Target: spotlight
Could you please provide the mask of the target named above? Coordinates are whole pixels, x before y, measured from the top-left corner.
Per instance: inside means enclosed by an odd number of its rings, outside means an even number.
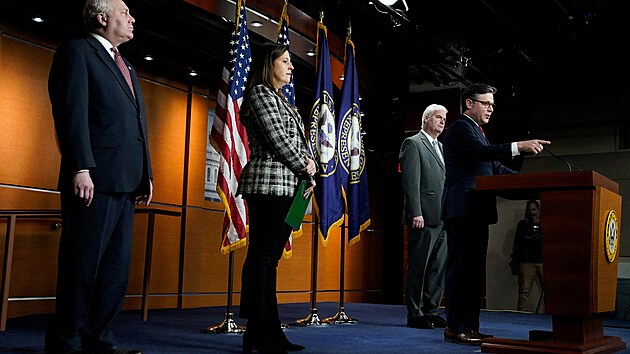
[[[260,21],[255,20],[250,23],[252,26],[253,27],[263,27],[263,23]]]
[[[397,3],[399,1],[397,0],[379,0],[379,2],[387,6],[391,6]],[[405,0],[401,0],[404,6],[404,11],[408,11],[409,9],[407,4]]]

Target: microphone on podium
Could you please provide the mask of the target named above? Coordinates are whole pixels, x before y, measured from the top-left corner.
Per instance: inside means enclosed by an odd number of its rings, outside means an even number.
[[[567,165],[569,171],[573,171],[573,169],[580,171],[584,171],[582,169],[572,164],[566,160],[559,156],[555,154],[547,148],[546,147],[542,150],[548,152],[550,155],[563,162]]]

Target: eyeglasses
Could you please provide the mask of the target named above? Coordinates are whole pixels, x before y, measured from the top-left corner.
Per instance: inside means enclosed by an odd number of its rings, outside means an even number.
[[[471,101],[474,101],[479,103],[485,107],[483,108],[489,109],[491,106],[494,110],[496,108],[496,104],[488,101],[481,101],[476,99],[472,99],[471,97]]]

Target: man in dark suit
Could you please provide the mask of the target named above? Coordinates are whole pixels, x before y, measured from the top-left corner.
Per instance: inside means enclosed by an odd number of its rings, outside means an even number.
[[[142,352],[117,348],[111,326],[122,306],[126,292],[130,267],[134,202],[149,204],[152,197],[152,173],[148,149],[146,121],[142,92],[135,72],[119,55],[117,47],[133,38],[134,20],[123,0],[87,0],[84,7],[84,19],[89,35],[85,38],[68,41],[59,47],[54,57],[49,77],[49,91],[61,160],[58,188],[61,194],[62,231],[59,249],[56,302],[55,313],[46,330],[46,353],[104,353],[121,354]]]
[[[441,218],[441,200],[445,177],[445,169],[442,151],[442,144],[436,139],[445,127],[447,109],[443,105],[431,104],[425,110],[422,116],[422,129],[416,134],[404,140],[399,154],[405,203],[403,214],[403,221],[408,231],[408,264],[406,282],[407,327],[428,329],[446,326],[446,322],[438,313],[444,287],[444,277],[447,254],[446,235]]]
[[[475,191],[477,176],[517,173],[495,160],[512,157],[524,153],[538,154],[543,150],[543,145],[551,143],[544,140],[532,140],[492,145],[486,138],[481,126],[488,122],[495,108],[494,97],[496,88],[483,84],[473,84],[464,91],[462,97],[463,114],[448,128],[444,140],[446,176],[442,201],[442,215],[448,235],[448,255],[445,292],[447,320],[448,324],[444,334],[445,339],[461,344],[480,344],[484,338],[493,336],[479,332],[479,316],[485,281],[487,248],[489,235],[489,225],[497,222],[496,197],[492,194]]]

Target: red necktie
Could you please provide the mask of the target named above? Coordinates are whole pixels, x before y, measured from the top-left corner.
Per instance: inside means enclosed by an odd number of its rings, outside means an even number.
[[[114,54],[114,58],[117,65],[125,79],[128,85],[129,86],[134,97],[135,99],[135,94],[128,67],[127,67],[122,58],[117,48],[116,47],[112,47],[111,49]]]
[[[482,127],[479,125],[479,127],[483,136],[486,137],[485,133]]]

